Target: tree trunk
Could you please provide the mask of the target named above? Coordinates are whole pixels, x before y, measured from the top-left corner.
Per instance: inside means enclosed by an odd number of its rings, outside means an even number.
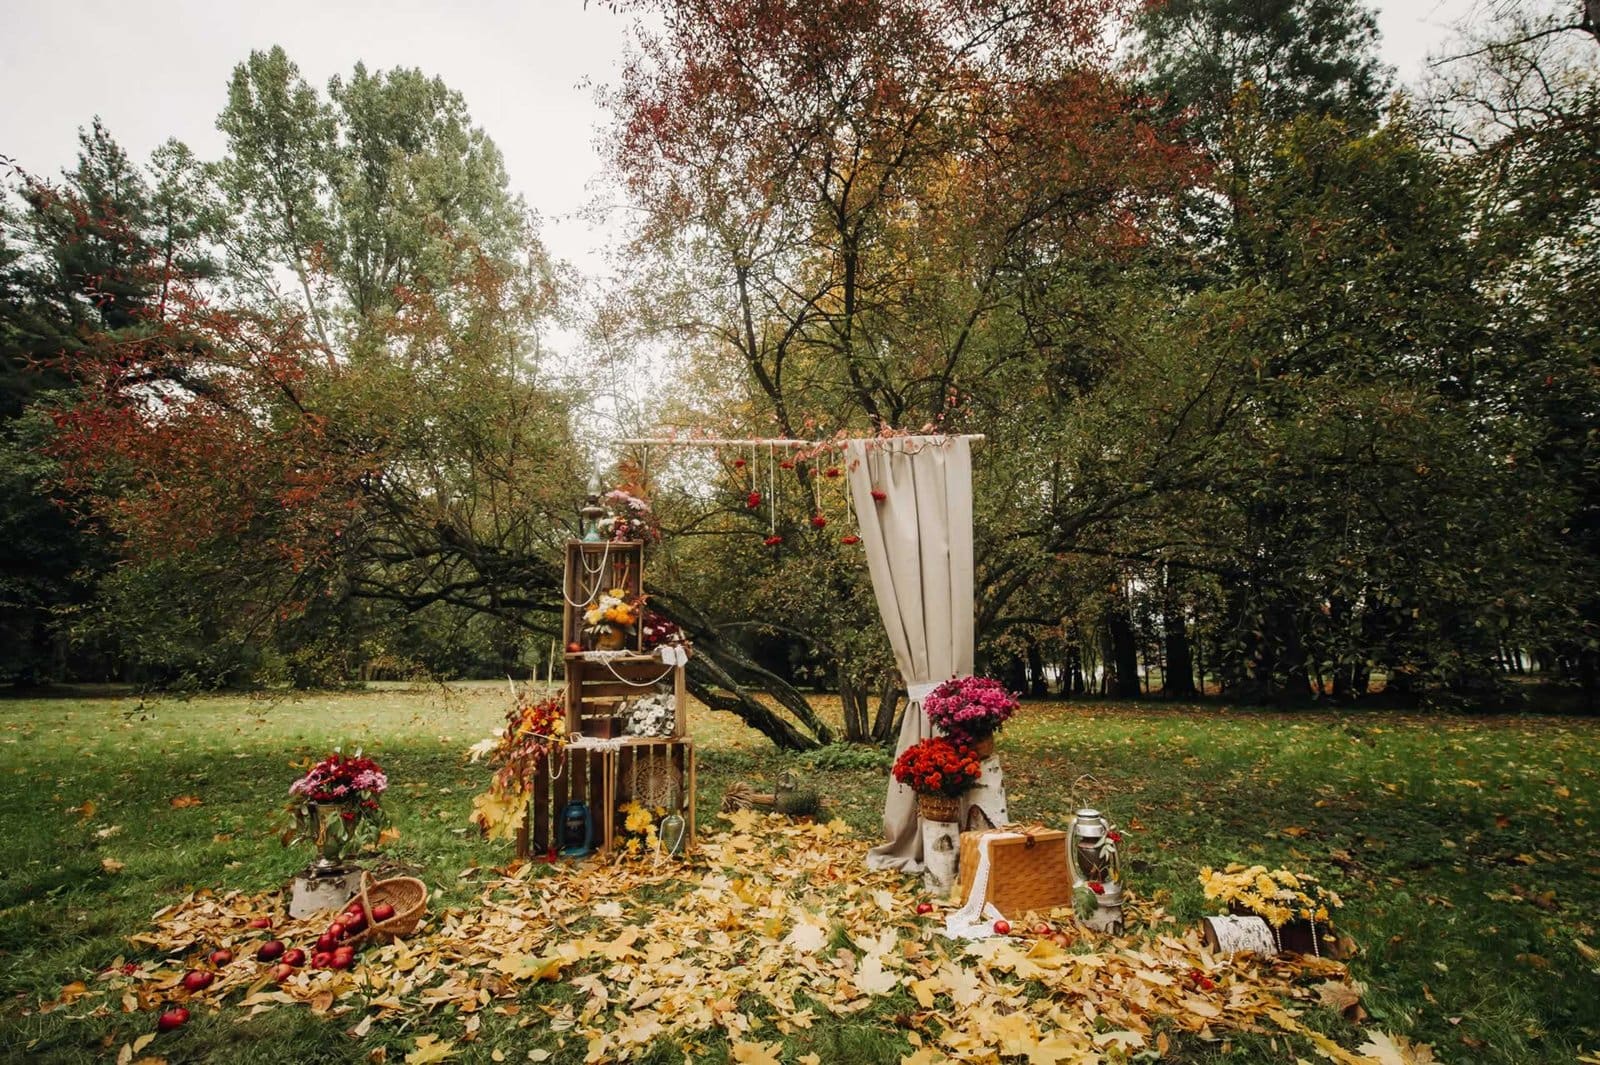
[[[1048,697],[1049,693],[1048,683],[1046,679],[1041,649],[1037,641],[1030,640],[1027,646],[1027,666],[1029,674],[1029,686],[1028,691],[1031,696],[1038,698]]]
[[[898,674],[895,670],[885,670],[880,687],[878,708],[873,722],[872,737],[874,741],[885,744],[893,742],[899,731],[899,721],[897,707],[904,693],[900,685]]]
[[[1111,645],[1111,660],[1115,674],[1114,693],[1117,697],[1137,699],[1140,695],[1140,683],[1138,673],[1138,652],[1133,627],[1125,606],[1112,612],[1108,619],[1108,633]]]
[[[844,739],[849,742],[864,742],[867,738],[867,714],[864,695],[853,682],[847,670],[841,666],[836,671],[838,693],[841,703],[844,728]]]
[[[1198,695],[1193,678],[1194,669],[1186,622],[1169,574],[1163,599],[1162,619],[1166,661],[1163,682],[1163,693],[1170,698],[1188,698]]]
[[[1063,690],[1064,694],[1080,696],[1084,693],[1084,673],[1082,655],[1079,646],[1075,642],[1067,648],[1064,667]]]

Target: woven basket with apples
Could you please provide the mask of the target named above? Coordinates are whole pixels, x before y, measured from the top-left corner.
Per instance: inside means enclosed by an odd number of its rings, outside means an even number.
[[[410,934],[416,927],[426,909],[427,889],[421,880],[410,877],[397,877],[374,882],[363,872],[361,891],[357,895],[366,918],[366,927],[348,940],[352,944],[368,941],[384,942]]]

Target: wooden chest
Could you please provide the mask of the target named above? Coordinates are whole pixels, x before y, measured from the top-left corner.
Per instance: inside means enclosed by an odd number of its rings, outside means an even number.
[[[1070,906],[1072,902],[1072,881],[1067,859],[1066,832],[1035,826],[962,832],[960,843],[960,896],[964,904],[971,891],[980,860],[980,840],[987,835],[993,837],[989,844],[990,866],[986,897],[1008,919],[1017,920],[1030,911],[1041,914],[1054,908]]]

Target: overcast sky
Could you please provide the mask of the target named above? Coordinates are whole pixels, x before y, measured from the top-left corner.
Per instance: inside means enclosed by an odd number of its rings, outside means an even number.
[[[320,87],[361,60],[371,69],[414,65],[464,94],[474,119],[503,151],[512,183],[544,219],[543,236],[552,253],[586,270],[597,270],[603,235],[575,216],[591,195],[588,184],[600,168],[593,135],[600,118],[590,85],[614,80],[626,36],[624,19],[584,0],[282,0],[243,3],[227,0],[0,0],[0,152],[30,171],[53,175],[76,156],[76,130],[98,113],[121,145],[139,160],[168,137],[179,137],[205,159],[220,156],[223,142],[213,123],[223,105],[230,71],[253,50],[281,44],[311,83]],[[1385,57],[1405,83],[1418,80],[1428,51],[1437,49],[1475,0],[1381,0],[1378,5]]]

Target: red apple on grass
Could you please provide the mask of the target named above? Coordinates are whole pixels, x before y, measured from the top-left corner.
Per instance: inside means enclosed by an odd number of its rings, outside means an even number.
[[[157,1027],[159,1032],[164,1032],[172,1031],[182,1026],[188,1021],[190,1014],[186,1008],[179,1006],[168,1009],[159,1015]]]
[[[373,907],[372,913],[372,917],[375,922],[383,922],[392,919],[395,915],[395,909],[392,905],[385,903],[379,903]]]
[[[248,927],[255,929],[266,929],[272,927],[272,921],[270,917],[263,916],[254,918],[248,922]]]
[[[933,911],[934,907],[930,902],[923,901],[917,904],[914,911],[919,915],[924,915]]]
[[[304,965],[306,961],[306,955],[305,951],[299,948],[292,948],[285,952],[282,958],[282,962],[287,965],[293,967],[299,967]]]
[[[231,963],[234,957],[232,951],[225,948],[219,948],[210,953],[209,960],[213,966],[223,966]]]
[[[265,962],[274,962],[284,954],[285,946],[281,940],[269,940],[258,948],[256,955],[258,961]]]
[[[201,991],[210,986],[214,980],[214,974],[208,971],[191,969],[187,971],[182,979],[182,986],[192,993]]]

